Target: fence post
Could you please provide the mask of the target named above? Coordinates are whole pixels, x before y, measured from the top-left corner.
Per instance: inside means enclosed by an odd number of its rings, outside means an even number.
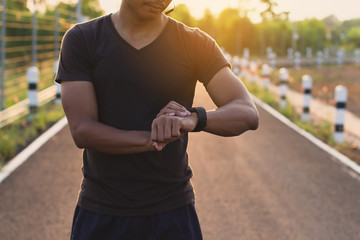
[[[278,71],[280,72],[279,75],[280,84],[279,93],[281,99],[280,100],[280,106],[281,108],[285,108],[287,106],[286,97],[288,88],[288,84],[289,74],[287,69],[286,68],[282,68]]]
[[[267,47],[266,49],[267,59],[270,60],[271,58],[271,56],[272,52],[273,52],[271,47]]]
[[[294,51],[293,53],[293,48],[288,48],[287,51],[287,55],[288,59],[293,59]]]
[[[2,0],[2,19],[1,38],[1,66],[0,85],[0,93],[1,97],[0,102],[1,103],[0,106],[1,110],[5,109],[5,61],[6,55],[5,51],[6,47],[6,0]]]
[[[311,76],[307,75],[304,75],[302,78],[302,84],[304,96],[303,103],[303,112],[301,116],[301,118],[302,122],[306,122],[310,121],[311,117],[310,116],[310,104],[312,96],[311,95],[312,88],[313,82]]]
[[[296,51],[295,54],[294,64],[296,69],[300,69],[301,65],[301,53],[298,51]]]
[[[34,0],[34,10],[32,18],[32,66],[36,66],[37,60],[37,2],[38,1]]]
[[[316,59],[317,63],[317,67],[320,68],[322,67],[323,61],[323,55],[322,51],[318,51],[317,54],[317,61]]]
[[[255,61],[251,61],[250,64],[250,68],[249,66],[250,72],[250,74],[249,79],[251,83],[255,83],[256,81],[257,64]]]
[[[277,65],[276,57],[277,57],[276,53],[272,52],[270,55],[270,64],[273,69],[276,69],[276,63]]]
[[[312,48],[311,47],[307,47],[306,50],[306,57],[309,59],[313,58],[312,57]]]
[[[249,48],[244,48],[243,52],[243,56],[245,59],[249,59],[250,57],[250,52]]]
[[[344,125],[346,109],[347,96],[348,92],[346,87],[342,85],[338,85],[335,89],[336,112],[335,122],[335,126],[334,139],[337,143],[343,143],[344,141]]]
[[[56,61],[58,60],[59,50],[59,6],[57,6],[55,10],[55,21],[54,38],[54,60]]]
[[[240,72],[240,60],[238,56],[234,56],[232,60],[232,65],[233,73],[237,76],[239,76]]]
[[[33,66],[27,69],[28,93],[28,97],[29,103],[30,113],[34,113],[37,111],[38,103],[38,90],[37,86],[39,79],[39,71],[37,67],[35,66]]]
[[[247,59],[243,58],[242,60],[241,58],[240,64],[240,68],[241,70],[240,75],[241,79],[245,79],[247,76],[247,68],[249,64]]]
[[[340,66],[343,64],[344,55],[345,53],[343,49],[339,49],[337,52],[336,57],[337,55],[336,62],[337,60],[337,65]]]
[[[266,89],[267,90],[270,83],[270,68],[268,64],[263,64],[262,67],[262,71],[263,85],[264,89]]]
[[[360,49],[358,48],[356,49],[355,49],[354,53],[355,57],[354,58],[355,65],[358,65],[360,62]]]
[[[330,52],[329,48],[324,48],[323,52],[324,62],[325,64],[329,64]]]
[[[76,19],[77,23],[78,23],[82,22],[83,18],[82,13],[82,0],[78,0],[76,7]]]

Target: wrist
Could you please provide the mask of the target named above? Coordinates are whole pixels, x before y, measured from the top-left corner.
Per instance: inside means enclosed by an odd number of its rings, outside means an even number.
[[[146,132],[144,145],[145,151],[155,151],[156,149],[155,144],[154,146],[154,142],[151,138],[151,132]]]
[[[195,112],[191,112],[191,114],[187,117],[191,120],[191,124],[190,131],[191,132],[196,128],[199,118],[198,119],[198,114]]]

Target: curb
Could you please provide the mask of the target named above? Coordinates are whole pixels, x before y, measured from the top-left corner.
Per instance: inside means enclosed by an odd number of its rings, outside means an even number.
[[[296,125],[287,118],[281,114],[273,108],[259,99],[253,95],[252,96],[253,100],[257,105],[261,107],[270,114],[286,125],[292,129],[323,150],[352,170],[356,173],[360,175],[360,166],[349,158],[328,145]]]
[[[31,155],[32,155],[41,147],[52,137],[55,135],[67,125],[67,121],[66,117],[64,117],[61,119],[50,128],[37,138],[28,146],[11,160],[0,170],[0,184],[14,171],[22,164],[29,159]]]

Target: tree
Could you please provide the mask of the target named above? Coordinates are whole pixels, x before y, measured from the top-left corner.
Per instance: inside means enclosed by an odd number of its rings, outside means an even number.
[[[272,20],[272,19],[276,19],[278,14],[275,13],[274,8],[279,5],[274,1],[276,0],[262,0],[259,2],[266,4],[267,6],[267,8],[262,12],[260,14],[264,22],[265,21]]]
[[[174,11],[169,14],[169,16],[189,26],[194,26],[196,25],[196,21],[194,17],[190,14],[190,11],[188,7],[184,4],[181,4],[177,5]]]
[[[298,22],[297,27],[300,38],[299,37],[301,51],[305,53],[305,48],[310,47],[314,50],[320,50],[322,49],[324,44],[323,44],[326,39],[326,27],[323,21],[322,21],[315,18],[311,18],[313,19],[306,19],[302,21]]]
[[[105,13],[103,9],[102,9],[100,5],[99,0],[82,0],[82,14],[89,17],[91,20],[91,18],[95,18],[100,16],[104,14]]]
[[[6,7],[9,9],[21,11],[29,10],[27,8],[27,0],[16,0],[18,1],[10,0],[6,0]]]
[[[216,20],[212,13],[211,13],[210,9],[206,9],[202,18],[198,20],[197,25],[200,29],[204,31],[214,38],[216,38],[217,34],[216,36],[217,29],[216,31]]]
[[[254,24],[246,17],[241,17],[239,14],[239,9],[233,8],[225,8],[220,14],[217,20],[217,32],[216,39],[220,45],[226,49],[230,54],[237,55],[241,55],[244,48],[250,48],[251,51],[256,48],[256,30]]]
[[[360,26],[358,27],[353,27],[347,32],[346,37],[346,42],[351,46],[349,47],[356,48],[360,48]]]

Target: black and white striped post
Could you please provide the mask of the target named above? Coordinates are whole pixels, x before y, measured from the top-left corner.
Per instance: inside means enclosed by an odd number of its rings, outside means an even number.
[[[37,85],[39,81],[39,71],[37,67],[35,66],[33,66],[27,69],[28,93],[28,96],[30,113],[34,113],[37,111],[38,105],[38,87]]]
[[[262,67],[262,76],[264,90],[265,89],[267,90],[269,86],[270,82],[270,68],[268,64],[263,64]]]
[[[346,87],[342,85],[338,85],[335,89],[335,93],[336,109],[335,123],[334,140],[338,143],[343,143],[344,141],[344,125],[346,110],[346,105],[348,92]]]
[[[61,85],[55,82],[56,90],[56,96],[54,102],[56,104],[60,104],[61,102]],[[54,62],[54,67],[53,72],[54,70],[54,76],[56,76],[58,68],[59,62],[59,60],[58,60]]]
[[[279,76],[280,84],[279,88],[280,102],[280,108],[286,108],[287,104],[286,97],[288,89],[289,72],[288,71],[286,68],[281,68],[279,71]]]
[[[304,95],[303,102],[303,112],[301,116],[302,123],[303,122],[308,122],[311,120],[310,111],[310,104],[312,96],[311,95],[312,88],[313,82],[312,77],[308,75],[304,75],[302,78],[302,86]]]

